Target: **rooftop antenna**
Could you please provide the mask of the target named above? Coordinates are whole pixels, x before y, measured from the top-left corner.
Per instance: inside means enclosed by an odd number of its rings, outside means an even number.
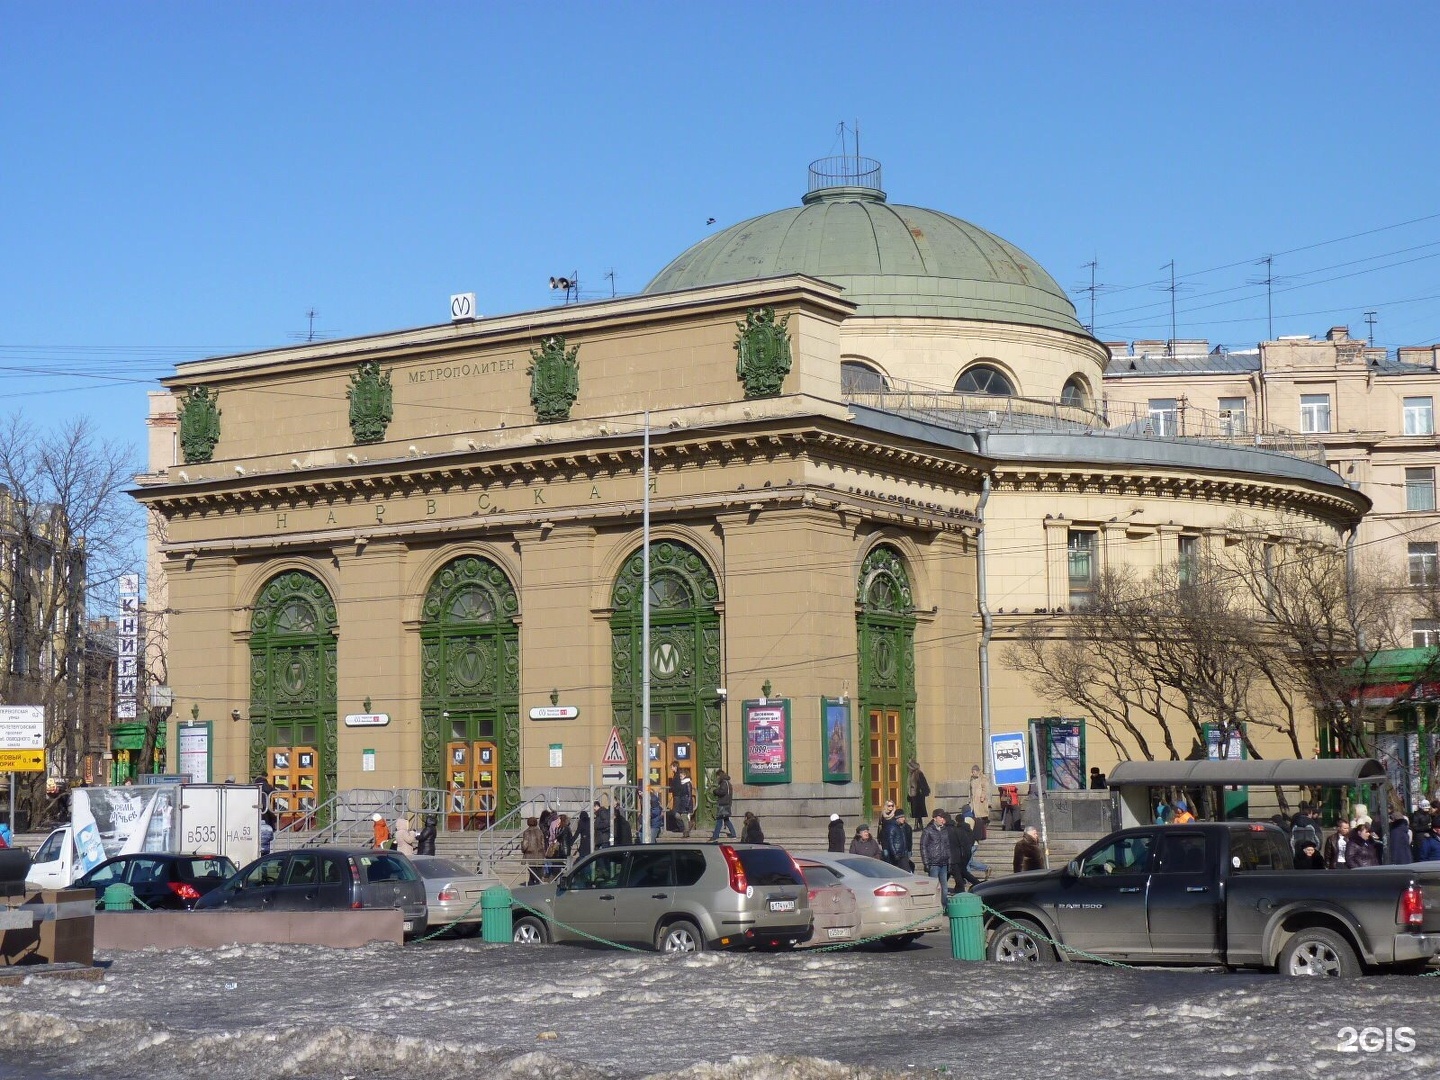
[[[1368,346],[1373,349],[1375,345],[1374,327],[1376,322],[1376,316],[1377,312],[1374,310],[1368,310],[1364,312],[1365,320],[1369,327],[1368,338]]]
[[[564,303],[568,305],[573,300],[578,303],[579,295],[578,271],[572,271],[572,275],[568,277],[560,276],[550,276],[549,281],[550,290],[564,290],[565,296]]]
[[[1266,286],[1267,304],[1267,340],[1274,340],[1273,319],[1273,287],[1279,280],[1273,274],[1274,255],[1267,255],[1256,261],[1256,265],[1264,265],[1266,273],[1263,278],[1251,280],[1251,284],[1262,284]]]
[[[1098,265],[1098,257],[1085,264],[1082,264],[1082,268],[1090,269],[1090,282],[1088,286],[1075,286],[1077,292],[1089,293],[1090,322],[1084,327],[1091,335],[1095,334],[1096,304],[1096,299],[1099,292],[1108,291],[1111,287],[1097,281]]]
[[[316,332],[315,323],[320,314],[317,310],[312,307],[305,312],[308,322],[308,329],[304,331],[289,332],[288,336],[293,340],[307,343],[325,339],[328,335]]]
[[[615,284],[615,273],[612,267],[605,272],[604,277],[610,281],[613,299],[616,295]]]
[[[1170,283],[1167,290],[1170,294],[1170,308],[1171,312],[1169,340],[1167,346],[1167,355],[1173,356],[1175,351],[1176,329],[1176,295],[1177,287],[1175,279],[1175,262],[1172,258],[1168,265],[1170,273]],[[1161,269],[1166,268],[1162,265]]]

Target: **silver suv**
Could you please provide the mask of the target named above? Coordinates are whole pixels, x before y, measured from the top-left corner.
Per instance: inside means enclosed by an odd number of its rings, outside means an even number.
[[[648,945],[661,952],[696,952],[712,948],[790,948],[812,936],[812,918],[804,876],[786,850],[768,845],[670,843],[608,848],[591,855],[555,881],[514,889],[514,942],[595,941]]]

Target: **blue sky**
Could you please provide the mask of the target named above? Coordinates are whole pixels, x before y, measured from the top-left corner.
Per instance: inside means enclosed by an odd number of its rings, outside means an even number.
[[[714,228],[798,202],[810,160],[838,151],[837,123],[859,119],[864,153],[881,159],[891,200],[940,209],[981,225],[1024,249],[1065,286],[1088,322],[1088,261],[1098,260],[1097,334],[1106,340],[1170,336],[1170,296],[1157,288],[1177,264],[1177,334],[1244,348],[1267,336],[1263,256],[1275,254],[1274,333],[1320,333],[1339,323],[1365,334],[1364,311],[1375,310],[1377,345],[1440,342],[1440,189],[1434,61],[1440,24],[1431,5],[1254,4],[575,4],[549,3],[3,4],[0,23],[0,413],[22,409],[42,425],[88,414],[106,435],[143,445],[144,392],[179,360],[290,344],[309,327],[336,338],[445,321],[450,293],[473,290],[487,315],[550,306],[549,276],[578,271],[585,298],[637,291],[672,257]]]

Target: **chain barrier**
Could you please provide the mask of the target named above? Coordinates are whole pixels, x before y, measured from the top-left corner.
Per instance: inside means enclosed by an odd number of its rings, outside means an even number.
[[[1062,943],[1046,934],[1032,923],[1013,920],[982,901],[982,911],[997,920],[1024,932],[1032,938],[1044,941],[1059,952],[1070,954],[1105,965],[1126,970],[1138,970],[1135,966],[1103,957]]]

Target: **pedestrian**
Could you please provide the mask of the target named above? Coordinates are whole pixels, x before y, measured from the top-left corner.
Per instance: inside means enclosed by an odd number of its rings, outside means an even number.
[[[1291,819],[1291,826],[1290,835],[1292,850],[1298,852],[1302,844],[1308,840],[1313,842],[1316,848],[1320,848],[1322,842],[1319,824],[1312,815],[1310,804],[1302,802],[1300,809]]]
[[[1427,798],[1421,797],[1409,820],[1412,837],[1412,857],[1414,861],[1420,861],[1419,852],[1421,845],[1431,832],[1432,819],[1431,804]]]
[[[945,907],[948,897],[950,846],[947,814],[943,810],[937,809],[922,832],[920,846],[922,862],[925,873],[938,881],[941,909]]]
[[[1001,811],[1001,831],[1019,831],[1021,827],[1021,819],[1020,798],[1018,785],[1000,785],[999,792]]]
[[[1013,872],[1019,873],[1046,868],[1038,828],[1031,826],[1023,830],[1022,837],[1015,843],[1013,851]]]
[[[744,816],[742,831],[740,837],[741,843],[756,844],[766,844],[762,827],[757,816],[752,812],[747,811]]]
[[[910,806],[910,817],[917,828],[927,816],[927,806],[926,801],[931,792],[928,782],[916,759],[912,758],[908,763],[907,796]]]
[[[886,826],[893,820],[897,808],[894,800],[886,800],[879,815],[874,833],[877,839],[881,841],[883,847],[883,837]]]
[[[1188,803],[1185,798],[1178,798],[1175,802],[1175,811],[1173,819],[1173,824],[1179,825],[1193,823],[1197,820],[1194,815],[1190,810]]]
[[[585,858],[592,852],[592,822],[589,812],[582,809],[577,817],[575,832],[576,839],[575,854],[577,861]]]
[[[526,827],[521,834],[520,845],[522,861],[526,868],[529,884],[536,884],[542,880],[542,870],[548,846],[544,830],[542,830],[536,817],[529,817],[526,821]]]
[[[624,846],[632,844],[634,840],[633,830],[627,816],[624,812],[623,807],[617,804],[612,810],[613,832],[616,846]]]
[[[1314,840],[1307,837],[1301,840],[1299,852],[1296,854],[1294,863],[1295,869],[1308,870],[1322,870],[1327,868],[1324,858]]]
[[[264,856],[270,854],[273,844],[275,833],[276,818],[273,812],[267,810],[261,813],[259,831],[259,855]]]
[[[648,793],[648,819],[652,843],[660,843],[665,831],[665,816],[663,804],[655,788],[651,788]]]
[[[838,813],[832,813],[829,818],[827,851],[844,853],[846,841],[845,834],[845,827],[843,821]]]
[[[422,827],[417,835],[417,851],[420,856],[434,856],[438,821],[437,816],[433,814],[426,814],[422,820]]]
[[[730,776],[722,769],[715,773],[715,784],[712,792],[716,803],[716,817],[714,829],[710,838],[713,843],[718,841],[722,827],[727,831],[729,837],[733,839],[737,836],[731,817],[733,798],[733,787]],[[749,820],[749,814],[745,820]]]
[[[979,765],[972,765],[970,776],[970,804],[975,822],[975,837],[977,842],[985,840],[988,835],[988,826],[990,818],[990,790],[989,781]]]
[[[597,851],[612,845],[611,826],[611,813],[609,807],[604,805],[599,801],[594,801],[592,808],[592,814],[594,837],[594,846]]]
[[[868,824],[862,824],[857,827],[855,835],[849,846],[849,853],[867,856],[878,859],[883,859],[883,852],[879,844],[872,835]]]
[[[1342,820],[1337,825],[1336,831],[1325,843],[1323,855],[1327,868],[1332,869],[1349,869],[1348,852],[1351,828],[1348,822]]]
[[[1440,861],[1440,818],[1431,822],[1431,831],[1423,838],[1419,847],[1419,862]]]
[[[412,826],[407,812],[402,812],[396,819],[394,830],[394,840],[395,850],[407,856],[413,856],[417,854],[418,846],[418,837]]]
[[[1171,823],[1172,812],[1170,807],[1162,797],[1156,805],[1153,821],[1155,825],[1167,825]]]
[[[1105,776],[1098,767],[1092,766],[1089,771],[1089,788],[1092,790],[1103,790],[1107,787]]]
[[[1374,837],[1371,822],[1367,819],[1354,826],[1347,848],[1347,863],[1352,868],[1382,865],[1382,851],[1378,840]]]
[[[671,809],[681,818],[683,837],[688,839],[693,827],[693,816],[696,808],[695,787],[689,773],[681,769],[677,762],[671,762],[671,775],[668,786],[671,797]]]
[[[547,846],[545,872],[546,879],[550,880],[565,866],[575,841],[575,835],[571,828],[567,814],[561,813],[556,816],[554,833]]]
[[[377,812],[372,814],[372,828],[373,844],[376,849],[388,849],[391,838],[390,830],[382,814]]]
[[[971,870],[970,865],[976,844],[972,818],[966,817],[956,823],[952,823],[949,829],[950,857],[949,867],[954,883],[956,893],[965,891],[967,885],[972,887],[981,883]]]
[[[1397,808],[1392,810],[1386,852],[1386,863],[1396,865],[1409,864],[1413,859],[1412,836],[1409,822],[1401,809]]]
[[[897,810],[893,816],[881,825],[879,839],[886,863],[913,873],[913,831],[909,825],[904,810]]]

